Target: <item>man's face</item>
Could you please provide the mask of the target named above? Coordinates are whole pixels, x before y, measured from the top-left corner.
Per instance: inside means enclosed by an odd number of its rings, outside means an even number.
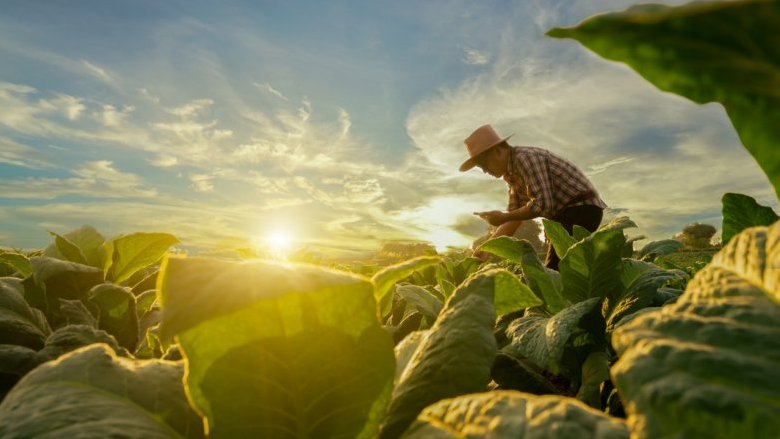
[[[498,155],[498,148],[492,148],[476,157],[476,165],[484,172],[496,178],[501,178],[505,172],[501,167],[500,153]]]

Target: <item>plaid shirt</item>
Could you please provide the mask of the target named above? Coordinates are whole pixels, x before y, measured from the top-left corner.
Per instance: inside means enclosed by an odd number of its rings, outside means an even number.
[[[507,210],[511,211],[526,205],[536,214],[548,218],[552,218],[565,207],[584,205],[594,205],[603,209],[607,207],[606,203],[600,198],[595,188],[582,171],[570,162],[542,148],[517,146],[510,149],[508,172],[503,176],[509,187],[509,202]],[[591,196],[572,202],[575,198],[582,198],[582,194],[591,192]]]

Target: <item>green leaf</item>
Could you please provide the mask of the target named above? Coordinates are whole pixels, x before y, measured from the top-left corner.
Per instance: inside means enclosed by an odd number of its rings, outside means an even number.
[[[139,323],[136,308],[136,300],[128,288],[108,283],[103,283],[92,288],[88,294],[88,302],[98,310],[98,327],[112,334],[120,344],[129,350],[134,351],[138,342],[139,332]]]
[[[627,227],[636,227],[634,223],[626,218],[619,218],[600,228],[590,236],[572,246],[558,264],[563,284],[563,297],[572,303],[576,303],[592,297],[616,297],[619,293],[621,288],[620,281],[621,263],[623,246],[626,239],[622,230]]]
[[[119,356],[128,357],[130,356],[128,352],[118,344],[117,340],[110,334],[104,331],[87,325],[72,324],[60,328],[53,332],[46,340],[45,347],[38,352],[45,361],[56,359],[64,354],[95,343],[102,343],[108,346]]]
[[[364,278],[308,265],[278,264],[267,261],[247,261],[235,262],[195,258],[168,257],[161,266],[159,283],[163,314],[161,333],[164,340],[175,334],[188,365],[186,383],[191,402],[205,417],[210,437],[264,437],[289,435],[295,437],[373,437],[389,399],[395,367],[391,337],[378,323],[373,284]]]
[[[583,227],[575,224],[574,226],[573,224],[573,232],[572,236],[575,241],[580,241],[586,238],[592,233]]]
[[[544,267],[539,259],[533,246],[527,241],[511,237],[503,236],[488,240],[480,246],[479,250],[491,253],[521,265],[525,281],[530,288],[537,296],[542,298],[547,309],[554,314],[569,305],[561,295],[561,285],[550,271]]]
[[[665,240],[652,241],[642,247],[637,256],[641,259],[652,255],[653,258],[673,253],[681,249],[683,245],[680,241],[672,239],[663,239]]]
[[[22,346],[37,350],[43,347],[46,337],[50,334],[50,329],[45,321],[41,322],[39,317],[34,313],[32,308],[27,303],[16,285],[11,282],[0,279],[0,344],[10,344]]]
[[[778,67],[780,60],[777,41],[772,37],[780,25],[780,3],[776,1],[749,0],[722,2],[699,2],[677,7],[650,5],[635,6],[625,12],[599,15],[588,19],[574,28],[556,28],[547,32],[550,37],[573,38],[606,59],[624,62],[661,90],[675,93],[699,103],[720,102],[725,108],[744,145],[767,175],[780,196],[780,155],[777,150],[780,139],[780,103]]]
[[[396,294],[408,304],[413,309],[421,313],[431,321],[435,320],[442,308],[443,304],[436,297],[421,286],[410,284],[396,284]]]
[[[425,338],[427,336],[428,330],[419,330],[411,333],[404,337],[402,341],[397,344],[394,349],[394,353],[396,360],[396,365],[394,382],[397,383],[410,361],[418,347]]]
[[[516,357],[507,352],[499,351],[491,368],[491,377],[501,390],[507,390],[511,389],[536,394],[556,394],[560,391],[542,374],[542,369],[537,366],[527,359],[523,357]]]
[[[29,277],[32,273],[32,267],[28,258],[24,255],[13,252],[6,252],[0,251],[0,264],[4,264],[9,266],[17,272],[24,278]]]
[[[550,219],[544,218],[542,221],[546,236],[558,256],[562,259],[571,246],[577,242],[566,230],[563,225]]]
[[[607,353],[602,350],[589,353],[582,365],[582,381],[579,389],[577,393],[577,399],[596,409],[601,409],[601,384],[609,379],[609,359]]]
[[[684,271],[663,269],[653,264],[636,260],[628,259],[623,261],[623,272],[621,276],[621,282],[623,286],[622,294],[617,299],[608,299],[604,307],[604,313],[606,321],[606,328],[608,332],[612,331],[622,318],[649,306],[659,306],[664,302],[659,298],[667,296],[658,293],[662,287],[672,281],[682,281],[687,280],[689,276]]]
[[[44,361],[36,350],[23,346],[11,344],[0,344],[0,402],[4,398],[10,389],[24,376]]]
[[[30,259],[35,283],[45,285],[45,292],[49,302],[55,298],[74,299],[85,298],[87,291],[93,286],[103,281],[103,272],[98,268],[76,263],[47,257],[34,257]]]
[[[487,272],[486,275],[494,275],[494,304],[496,315],[499,316],[527,308],[543,305],[542,300],[538,298],[530,288],[519,280],[513,273],[503,269]]]
[[[392,288],[396,283],[406,278],[417,271],[441,262],[441,258],[437,256],[421,256],[390,266],[384,268],[378,272],[372,277],[372,281],[375,286],[375,296],[377,303],[381,302],[384,297]]]
[[[722,242],[725,246],[732,237],[747,228],[757,226],[767,226],[772,224],[779,219],[778,215],[769,207],[758,204],[755,199],[746,195],[733,193],[726,193],[722,198],[722,212],[723,216],[722,235]]]
[[[97,230],[90,226],[83,226],[62,235],[62,237],[77,247],[80,253],[83,255],[86,265],[97,267],[103,267],[100,250],[105,240],[105,239]],[[60,252],[56,241],[44,250],[43,256],[69,260]]]
[[[490,370],[497,349],[493,329],[496,316],[494,308],[495,276],[488,274],[478,274],[471,277],[458,287],[446,304],[439,317],[420,343],[400,377],[398,384],[393,391],[392,401],[386,418],[381,427],[379,438],[398,438],[426,406],[441,399],[479,391],[485,388],[490,378]]]
[[[540,367],[554,373],[559,373],[561,369],[561,360],[567,343],[576,330],[581,319],[595,308],[599,302],[600,298],[591,298],[566,308],[554,316],[550,316],[542,312],[533,312],[512,322],[506,331],[510,342],[503,350],[514,356],[520,356],[528,358]]]
[[[99,344],[90,346],[62,357],[57,361],[40,366],[23,378],[11,391],[0,405],[0,437],[110,437],[139,438],[204,437],[201,421],[188,405],[182,384],[183,364],[151,360],[139,361],[116,357],[106,345]]]
[[[611,371],[627,410],[629,423],[637,437],[780,437],[780,381],[776,378],[780,365],[780,279],[777,268],[780,264],[780,221],[769,227],[751,228],[734,237],[688,284],[685,292],[675,303],[655,311],[645,312],[617,328],[611,339],[620,358]]]
[[[85,325],[97,328],[98,326],[98,321],[85,306],[81,300],[75,300],[59,299],[60,305],[60,311],[67,325]]]
[[[628,439],[629,431],[624,421],[606,415],[585,405],[575,399],[554,395],[538,396],[515,391],[492,391],[443,400],[426,408],[420,415],[404,436],[405,439],[451,439],[470,437],[486,437],[498,439],[530,438],[583,439]]]
[[[110,255],[110,267],[106,268],[107,278],[113,278],[113,282],[118,284],[128,279],[135,273],[161,260],[170,247],[180,242],[175,236],[165,233],[143,233],[139,232],[114,238],[106,246]]]
[[[54,243],[59,254],[63,256],[64,260],[86,265],[86,259],[79,248],[73,243],[66,238],[54,232],[50,231],[49,232],[55,239]]]

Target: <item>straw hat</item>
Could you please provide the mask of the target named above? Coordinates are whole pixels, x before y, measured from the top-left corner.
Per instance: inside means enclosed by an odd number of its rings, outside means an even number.
[[[486,124],[476,129],[469,137],[464,140],[467,150],[470,156],[459,168],[462,173],[472,168],[476,165],[476,157],[486,151],[510,138],[513,134],[503,138],[498,135],[490,124]]]

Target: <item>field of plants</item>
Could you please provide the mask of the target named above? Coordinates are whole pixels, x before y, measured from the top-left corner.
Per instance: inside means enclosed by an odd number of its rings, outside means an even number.
[[[545,232],[561,259],[559,271],[547,270],[528,241],[505,237],[485,241],[478,249],[496,256],[491,262],[481,262],[468,251],[418,257],[364,274],[310,264],[189,257],[169,253],[179,240],[167,233],[134,233],[107,238],[88,225],[64,234],[52,233],[52,244],[37,253],[0,251],[0,438],[156,437],[411,438],[629,438],[780,438],[780,222],[775,212],[746,195],[730,193],[723,196],[722,249],[700,266],[678,266],[667,262],[680,245],[672,240],[652,242],[636,250],[626,233],[636,226],[628,217],[615,218],[592,234],[576,226],[571,235],[559,224],[545,219]],[[575,38],[602,56],[626,62],[659,87],[701,102],[723,102],[743,142],[780,194],[780,94],[780,44],[766,38],[780,26],[780,1],[755,0],[698,4],[672,8],[655,6],[595,17],[572,29],[554,29],[549,35]],[[735,76],[759,77],[748,87]],[[752,56],[764,64],[745,62]]]

